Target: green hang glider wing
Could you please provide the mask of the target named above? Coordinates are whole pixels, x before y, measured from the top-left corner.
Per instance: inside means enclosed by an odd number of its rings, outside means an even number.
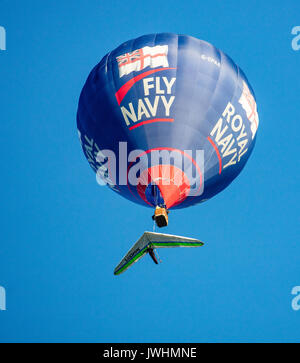
[[[147,253],[149,248],[191,247],[198,247],[203,246],[204,243],[199,240],[191,238],[159,233],[149,232],[145,232],[142,236],[134,245],[128,252],[115,269],[114,272],[115,275],[119,275],[126,270],[135,263]]]

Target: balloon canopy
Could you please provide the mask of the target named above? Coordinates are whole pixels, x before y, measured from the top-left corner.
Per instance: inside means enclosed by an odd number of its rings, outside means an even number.
[[[243,168],[254,147],[259,121],[254,93],[244,73],[229,57],[209,43],[189,36],[163,33],[147,35],[125,42],[105,56],[92,70],[82,90],[78,106],[77,121],[80,141],[85,155],[91,167],[97,174],[98,183],[107,183],[109,188],[134,202],[153,207],[163,205],[168,208],[183,208],[207,200],[227,187]]]

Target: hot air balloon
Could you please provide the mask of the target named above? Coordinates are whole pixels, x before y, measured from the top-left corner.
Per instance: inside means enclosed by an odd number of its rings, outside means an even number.
[[[168,213],[171,209],[184,208],[206,201],[228,186],[244,167],[254,147],[259,121],[254,93],[243,71],[225,54],[209,43],[190,36],[167,33],[147,35],[125,42],[105,56],[94,68],[89,75],[80,95],[77,117],[78,132],[83,151],[91,167],[97,174],[98,181],[104,183],[115,192],[132,201],[154,209],[153,218],[159,227],[167,226],[168,222]]]

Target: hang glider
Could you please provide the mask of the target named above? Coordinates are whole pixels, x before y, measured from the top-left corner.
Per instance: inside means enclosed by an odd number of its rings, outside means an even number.
[[[204,243],[197,239],[189,238],[185,237],[166,234],[151,232],[144,232],[144,233],[128,252],[115,269],[113,274],[118,275],[122,273],[135,263],[146,254],[148,253],[156,264],[158,264],[158,262],[154,252],[155,248],[190,247],[198,247],[203,246]]]

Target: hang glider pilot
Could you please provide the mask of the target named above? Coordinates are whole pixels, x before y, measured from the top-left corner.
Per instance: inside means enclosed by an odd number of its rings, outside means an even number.
[[[158,264],[158,262],[154,252],[154,248],[149,247],[147,250],[147,251],[154,262],[156,264]]]

